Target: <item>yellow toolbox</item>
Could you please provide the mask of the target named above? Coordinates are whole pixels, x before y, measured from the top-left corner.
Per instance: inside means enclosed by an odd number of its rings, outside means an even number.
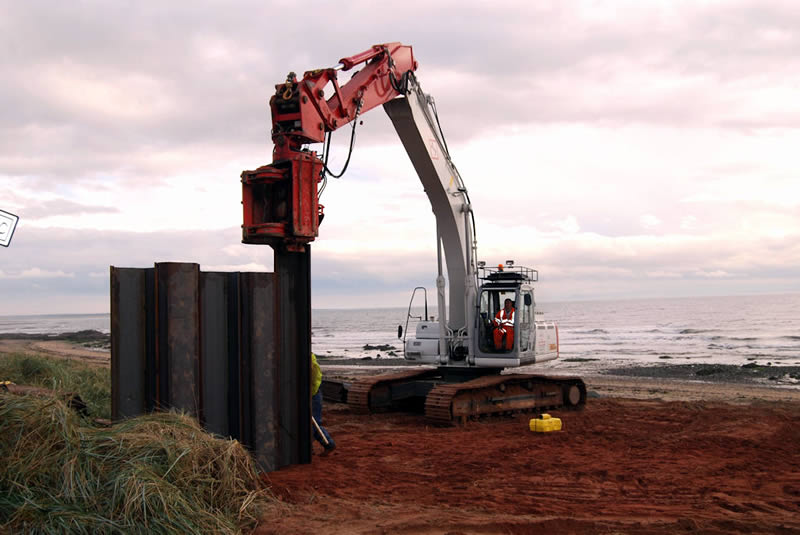
[[[553,418],[548,414],[542,414],[539,418],[531,419],[529,425],[530,430],[534,432],[545,432],[558,431],[562,429],[562,422],[560,418]]]

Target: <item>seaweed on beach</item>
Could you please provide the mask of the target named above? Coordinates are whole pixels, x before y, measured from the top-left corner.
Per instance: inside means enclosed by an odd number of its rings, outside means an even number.
[[[787,383],[793,384],[800,375],[800,366],[765,366],[755,363],[749,363],[744,365],[716,364],[680,364],[631,366],[624,368],[617,368],[604,371],[603,374],[608,375],[693,380],[698,380],[725,383],[749,383],[753,384],[762,383],[767,380],[782,384]]]
[[[36,333],[0,333],[0,339],[19,340],[19,339],[28,340],[58,340],[69,341],[79,343],[110,341],[110,334],[101,332],[96,330],[89,329],[79,331],[59,333],[60,334]]]
[[[366,351],[370,350],[387,351],[398,350],[395,346],[388,344],[381,344],[375,345],[369,344],[365,344],[362,349]]]
[[[0,393],[0,473],[0,526],[13,532],[80,533],[238,533],[255,525],[261,508],[275,500],[261,486],[251,457],[238,442],[218,438],[205,432],[193,418],[179,413],[159,413],[131,419],[107,428],[95,428],[57,399],[44,399]]]

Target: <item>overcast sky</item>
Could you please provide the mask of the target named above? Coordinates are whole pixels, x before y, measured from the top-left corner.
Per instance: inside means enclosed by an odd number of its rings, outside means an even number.
[[[271,162],[268,99],[289,72],[330,66],[379,42],[400,41],[414,47],[421,87],[435,97],[451,153],[469,189],[476,217],[480,257],[491,265],[509,259],[539,269],[538,301],[800,292],[800,3],[793,1],[450,2],[435,0],[387,3],[266,1],[74,2],[0,0],[0,208],[21,217],[10,247],[0,249],[0,314],[108,312],[109,266],[148,267],[163,261],[199,262],[203,270],[272,270],[271,248],[240,244],[240,172]],[[435,222],[423,190],[386,115],[379,107],[363,117],[350,167],[342,180],[331,180],[321,200],[327,215],[311,251],[314,307],[404,306],[414,285],[435,286]],[[334,135],[333,170],[345,163],[349,133],[344,129]]]

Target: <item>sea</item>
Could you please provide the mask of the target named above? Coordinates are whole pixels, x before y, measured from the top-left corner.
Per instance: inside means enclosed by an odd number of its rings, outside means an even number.
[[[601,368],[606,369],[645,364],[719,363],[741,365],[752,362],[762,365],[800,366],[800,293],[787,294],[717,297],[641,299],[597,301],[537,303],[537,312],[543,312],[543,319],[555,321],[559,325],[560,359],[535,366],[540,368],[576,371]],[[387,359],[402,356],[402,340],[397,337],[397,327],[402,324],[406,332],[413,333],[417,319],[410,319],[406,328],[408,308],[375,308],[371,309],[313,309],[312,314],[312,350],[322,357]],[[0,316],[0,333],[36,333],[55,334],[90,329],[109,333],[110,319],[108,314],[68,314],[55,315]],[[424,311],[413,308],[410,316],[419,317]],[[429,315],[436,315],[435,309],[427,311]]]

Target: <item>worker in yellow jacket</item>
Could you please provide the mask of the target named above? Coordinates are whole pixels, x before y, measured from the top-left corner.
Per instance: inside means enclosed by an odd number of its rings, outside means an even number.
[[[312,415],[317,424],[314,428],[314,438],[321,443],[327,452],[332,451],[337,446],[328,432],[322,425],[322,405],[323,399],[320,387],[322,380],[322,373],[315,355],[312,351],[311,356],[311,382],[312,404]]]

